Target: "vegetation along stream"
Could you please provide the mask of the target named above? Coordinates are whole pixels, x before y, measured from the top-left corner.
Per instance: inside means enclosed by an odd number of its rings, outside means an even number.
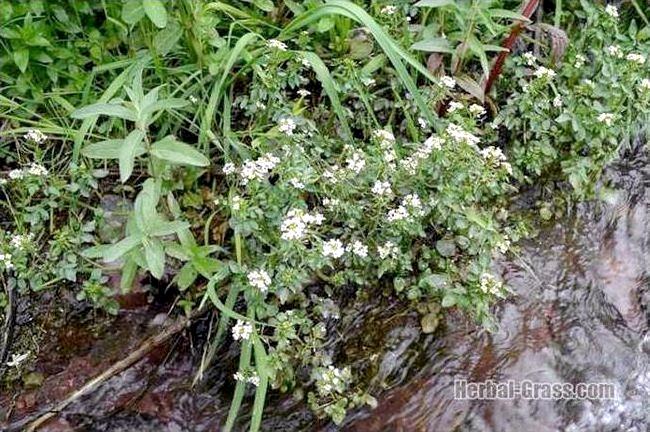
[[[530,0],[281,0],[122,0],[95,2],[83,0],[0,0],[0,431],[341,431],[645,432],[650,430],[650,60],[650,5],[642,1]]]

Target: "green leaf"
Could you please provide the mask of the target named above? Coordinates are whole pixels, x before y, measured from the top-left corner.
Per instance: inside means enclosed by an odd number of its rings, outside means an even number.
[[[158,239],[155,238],[146,240],[144,247],[145,257],[148,269],[155,278],[160,279],[162,278],[164,272],[165,258],[164,248],[162,242]]]
[[[171,21],[166,27],[158,32],[154,38],[154,47],[157,53],[164,56],[170,52],[175,46],[182,35],[182,32],[179,24],[175,21]]]
[[[144,123],[149,123],[149,116],[158,111],[185,107],[188,103],[185,99],[175,98],[167,98],[169,99],[158,100],[148,104],[147,105],[146,100],[141,110],[139,120]]]
[[[181,221],[170,221],[172,222],[164,221],[159,221],[154,224],[154,226],[150,229],[149,234],[157,237],[169,235],[177,233],[182,230],[189,228],[189,223]]]
[[[111,139],[90,144],[84,147],[81,153],[88,158],[101,159],[118,159],[119,157],[120,150],[124,142],[124,139]],[[140,143],[136,150],[136,157],[145,153],[144,145]]]
[[[138,267],[136,262],[131,259],[127,259],[124,264],[122,268],[122,273],[120,281],[120,288],[123,293],[126,293],[131,291]]]
[[[411,47],[411,49],[428,52],[449,53],[453,53],[454,51],[451,46],[448,39],[440,37],[426,39],[415,43]]]
[[[454,306],[456,303],[456,297],[452,294],[448,293],[446,294],[445,294],[442,300],[441,305],[446,308]]]
[[[154,24],[157,28],[164,28],[167,24],[167,12],[164,6],[160,0],[142,0],[142,3],[145,13]]]
[[[121,118],[126,120],[135,121],[137,117],[135,111],[118,104],[106,103],[96,103],[81,108],[74,111],[71,115],[72,118],[79,119],[84,119],[99,115],[103,115]]]
[[[119,162],[120,178],[123,184],[125,183],[131,175],[133,170],[136,156],[141,145],[141,143],[145,135],[143,131],[139,129],[136,129],[129,134],[124,140],[123,144],[120,148],[119,157]]]
[[[270,0],[254,0],[253,3],[256,6],[260,9],[266,12],[272,12],[274,8],[274,3]]]
[[[151,150],[151,154],[161,159],[174,164],[182,164],[202,167],[203,166],[207,166],[211,163],[203,154],[188,144],[177,141],[174,137],[170,135],[153,144]]]
[[[141,0],[127,0],[123,5],[121,15],[123,21],[129,25],[133,25],[140,21],[144,17],[145,13]]]
[[[504,9],[490,9],[488,12],[491,17],[503,18],[513,20],[517,20],[527,22],[531,21],[523,15],[513,11]]]
[[[429,7],[434,8],[452,5],[456,6],[455,5],[455,1],[453,0],[421,0],[414,5],[416,7]]]
[[[104,260],[108,262],[114,261],[118,259],[125,254],[130,251],[141,243],[142,239],[141,235],[131,235],[110,246],[104,251],[103,256]]]
[[[260,380],[259,384],[256,390],[250,427],[250,432],[257,432],[260,428],[262,418],[268,384],[269,370],[267,355],[263,345],[260,340],[258,335],[254,333],[252,336],[255,358],[255,365],[258,376]]]
[[[22,48],[14,51],[13,55],[13,59],[16,65],[23,74],[26,70],[28,65],[29,59],[29,50],[26,48]]]
[[[149,234],[151,227],[158,223],[161,219],[156,210],[159,199],[158,184],[152,179],[147,179],[144,183],[142,189],[135,199],[134,206],[134,213],[135,221],[140,231]]]
[[[471,95],[475,97],[482,102],[484,102],[485,96],[483,89],[479,83],[478,83],[472,78],[467,75],[454,76],[459,87],[460,87],[464,90]]]
[[[198,275],[197,271],[194,269],[190,263],[186,263],[181,269],[177,275],[176,274],[175,280],[180,290],[186,290],[196,279]]]

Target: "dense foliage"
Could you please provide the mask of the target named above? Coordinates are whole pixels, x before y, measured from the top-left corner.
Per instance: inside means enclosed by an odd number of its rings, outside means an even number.
[[[219,325],[202,365],[209,364],[220,342],[241,344],[237,385],[226,429],[232,428],[247,387],[256,391],[250,429],[258,429],[268,387],[285,391],[307,387],[309,403],[317,413],[342,421],[348,408],[374,402],[340,355],[324,346],[325,334],[335,329],[343,296],[392,295],[423,311],[423,331],[434,332],[439,308],[459,307],[490,326],[489,304],[509,291],[489,269],[494,256],[509,253],[512,243],[530,234],[530,214],[512,209],[517,190],[538,187],[535,213],[547,220],[570,199],[593,197],[600,172],[617,154],[622,139],[646,119],[650,106],[647,54],[650,27],[638,28],[636,20],[647,21],[640,7],[623,10],[590,2],[570,2],[538,16],[547,21],[533,24],[518,12],[521,2],[502,0],[423,0],[415,4],[335,0],[295,2],[248,1],[132,0],[105,3],[71,0],[15,2],[0,0],[0,100],[2,176],[0,180],[0,267],[5,288],[25,294],[66,284],[81,298],[113,314],[118,308],[106,275],[119,270],[123,292],[145,275],[176,287],[185,313],[212,304],[220,315]],[[521,20],[530,24],[531,34],[515,47],[493,92],[482,93],[502,41]],[[104,205],[107,197],[118,198],[122,214]]]

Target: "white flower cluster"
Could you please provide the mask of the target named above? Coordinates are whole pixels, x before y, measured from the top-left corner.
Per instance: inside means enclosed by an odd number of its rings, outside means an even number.
[[[562,96],[556,95],[558,96],[555,96],[552,102],[552,105],[557,108],[561,108],[563,105],[563,101],[561,97]]]
[[[322,248],[322,254],[327,257],[335,258],[340,258],[345,253],[345,249],[343,243],[338,239],[331,239],[324,242]]]
[[[20,250],[24,249],[30,245],[34,237],[33,233],[23,235],[19,234],[12,235],[10,242],[10,246],[15,249]]]
[[[270,153],[267,153],[255,160],[249,160],[245,161],[241,169],[240,174],[242,178],[242,182],[245,186],[250,181],[255,179],[260,180],[264,179],[268,174],[272,170],[280,163],[280,159]]]
[[[455,101],[453,101],[449,103],[448,110],[447,108],[448,113],[451,113],[464,109],[465,105],[464,107],[463,103]]]
[[[391,185],[388,181],[383,181],[377,180],[374,184],[371,190],[372,193],[379,196],[390,195],[392,194],[392,190]]]
[[[347,249],[345,250],[361,258],[366,258],[368,255],[368,247],[361,242],[357,240],[355,240],[345,248]]]
[[[613,114],[609,113],[602,113],[598,115],[597,119],[598,121],[603,123],[607,126],[611,126],[613,124],[614,116]]]
[[[338,182],[338,177],[341,171],[341,167],[339,165],[335,165],[330,168],[326,169],[323,174],[324,179],[328,181],[329,182],[334,184]]]
[[[259,386],[260,380],[258,375],[255,371],[251,371],[247,373],[242,372],[238,372],[233,375],[233,378],[237,381],[239,381],[249,383],[255,386]]]
[[[487,294],[491,294],[501,296],[503,288],[503,283],[499,281],[492,275],[488,273],[484,273],[480,279],[480,288],[483,292]]]
[[[480,139],[474,135],[464,129],[461,126],[451,123],[447,127],[446,132],[453,141],[458,144],[464,143],[468,145],[476,147],[480,143]]]
[[[645,64],[646,60],[645,56],[642,55],[637,53],[630,53],[626,55],[626,60],[641,65]]]
[[[282,222],[280,227],[281,235],[281,239],[289,241],[303,239],[310,225],[322,225],[325,217],[320,213],[310,214],[301,209],[292,209],[287,213]]]
[[[48,170],[43,166],[37,163],[31,163],[28,167],[20,169],[15,169],[11,170],[8,174],[8,178],[11,180],[19,180],[29,176],[40,177],[44,177],[48,175]],[[2,183],[6,183],[6,180]]]
[[[28,132],[24,135],[24,139],[31,141],[37,144],[39,144],[45,141],[48,137],[38,129],[31,129],[27,131]]]
[[[227,175],[229,175],[235,173],[237,170],[233,162],[228,162],[226,163],[225,163],[222,169],[223,173]]]
[[[609,4],[608,4],[605,9],[606,14],[615,19],[616,19],[619,17],[619,13],[617,8],[615,5]]]
[[[352,171],[357,174],[358,174],[365,168],[366,164],[364,153],[360,151],[355,151],[346,161],[346,168]]]
[[[267,41],[267,45],[269,48],[276,49],[280,51],[286,51],[288,46],[284,43],[275,39],[271,39]]]
[[[547,68],[543,66],[541,66],[535,70],[534,75],[539,79],[546,79],[550,80],[556,76],[556,72],[554,70]]]
[[[450,89],[454,89],[456,85],[456,80],[453,78],[448,76],[444,76],[440,78],[440,82],[445,86]]]
[[[482,106],[477,104],[473,104],[469,106],[469,112],[476,117],[480,117],[484,115],[486,112],[485,108]]]
[[[12,255],[8,253],[0,253],[0,263],[4,266],[5,270],[9,270],[13,268],[14,268],[14,266],[11,260],[12,260]]]
[[[531,66],[535,66],[536,64],[536,60],[537,60],[533,53],[528,51],[528,52],[523,53],[522,56],[523,57],[526,64],[526,65]]]
[[[490,146],[481,150],[480,153],[486,162],[487,163],[496,167],[501,167],[505,169],[509,173],[507,174],[512,174],[512,169],[511,165],[507,161],[507,159],[500,148],[492,146]]]
[[[311,93],[311,92],[305,89],[299,89],[296,93],[302,97],[306,97],[310,95]]]
[[[289,184],[295,188],[301,190],[305,188],[305,184],[297,178],[295,177],[292,178],[288,180]]]
[[[253,287],[258,289],[263,293],[267,292],[270,285],[271,285],[272,281],[268,273],[264,270],[253,270],[247,274],[248,283]]]
[[[580,54],[577,54],[575,58],[575,60],[574,67],[578,69],[582,68],[586,62],[588,60],[587,59],[584,55]]]
[[[642,79],[639,85],[639,90],[642,92],[650,92],[650,79],[645,78],[643,79]]]
[[[292,136],[297,126],[297,125],[294,119],[290,117],[282,117],[278,122],[278,130],[288,136]]]
[[[379,11],[383,14],[388,15],[392,15],[396,13],[398,8],[392,5],[388,5],[386,6],[385,6]]]
[[[236,324],[232,327],[232,336],[234,340],[244,340],[244,341],[249,339],[253,331],[253,326],[249,323],[241,320],[237,320]]]
[[[347,367],[342,370],[331,365],[322,370],[319,375],[320,375],[316,383],[316,386],[320,394],[324,396],[333,393],[338,393],[342,394],[346,389],[348,383],[351,379],[351,371]]]
[[[416,150],[414,154],[400,161],[400,165],[411,175],[415,175],[417,169],[421,161],[427,159],[432,154],[434,150],[440,150],[444,141],[442,138],[432,135]]]
[[[383,147],[391,146],[395,141],[395,137],[391,132],[384,129],[380,129],[373,132],[373,137],[377,140],[379,144]]]
[[[613,57],[618,58],[623,58],[624,54],[620,46],[616,45],[611,45],[605,48],[605,49],[608,54]]]
[[[422,217],[425,213],[421,200],[417,194],[410,194],[404,197],[400,205],[396,208],[389,211],[387,215],[387,219],[389,222],[393,222],[405,220],[415,217]]]
[[[504,235],[503,239],[496,244],[496,248],[500,253],[504,254],[510,249],[511,243],[510,238],[506,235]]]
[[[428,122],[425,118],[421,117],[418,117],[417,121],[420,128],[422,129],[426,129],[429,127],[429,123]]]
[[[399,249],[397,245],[391,241],[387,241],[382,245],[377,246],[377,251],[381,259],[391,258],[395,258],[399,253]]]

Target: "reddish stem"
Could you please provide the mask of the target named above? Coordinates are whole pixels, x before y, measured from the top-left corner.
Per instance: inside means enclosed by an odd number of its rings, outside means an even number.
[[[484,94],[488,94],[495,81],[501,73],[506,59],[510,53],[518,37],[522,30],[524,25],[524,21],[518,21],[513,27],[508,37],[504,41],[501,46],[507,50],[500,52],[484,84]],[[530,18],[539,5],[539,0],[528,0],[523,9],[521,14],[527,18]]]

